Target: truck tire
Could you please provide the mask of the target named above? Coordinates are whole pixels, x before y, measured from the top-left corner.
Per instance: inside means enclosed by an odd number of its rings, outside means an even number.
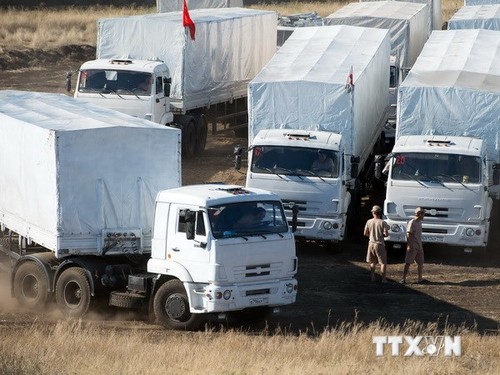
[[[169,280],[159,288],[154,297],[154,310],[156,318],[161,325],[168,329],[183,330],[194,330],[198,328],[204,320],[201,314],[192,314],[190,311],[189,301],[183,285],[179,280]]]
[[[38,309],[44,307],[48,299],[48,282],[47,277],[41,266],[33,261],[22,263],[14,276],[14,295],[19,303],[23,306],[32,309]]]
[[[196,121],[196,131],[197,135],[196,142],[196,151],[195,149],[196,154],[199,154],[203,152],[205,148],[207,140],[208,130],[208,126],[207,121],[205,115],[201,115],[197,116]]]
[[[76,267],[72,267],[63,271],[56,283],[56,302],[60,310],[71,317],[81,317],[88,311],[91,300],[90,284],[83,269]]]
[[[196,151],[197,147],[197,135],[195,123],[193,119],[183,124],[182,131],[182,142],[183,154],[188,157],[190,157],[194,155]]]
[[[109,305],[114,306],[125,308],[136,309],[140,309],[143,305],[145,301],[145,297],[143,295],[131,293],[123,292],[112,291],[109,298]]]

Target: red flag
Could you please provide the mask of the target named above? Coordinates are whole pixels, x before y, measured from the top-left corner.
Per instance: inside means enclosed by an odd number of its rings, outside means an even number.
[[[187,5],[186,0],[183,0],[183,25],[184,27],[188,27],[190,31],[190,35],[192,40],[195,40],[195,25],[190,16],[189,13]]]

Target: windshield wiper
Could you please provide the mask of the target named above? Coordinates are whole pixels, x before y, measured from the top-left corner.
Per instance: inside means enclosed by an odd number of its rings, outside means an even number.
[[[269,173],[277,175],[278,177],[284,180],[287,180],[284,178],[278,173],[267,167],[264,167],[263,169],[269,172]]]
[[[454,176],[445,174],[439,174],[438,176],[451,179],[452,180],[455,182],[460,184],[465,188],[471,191],[475,191],[474,190],[467,186],[461,181],[455,178]]]
[[[419,179],[415,175],[407,173],[400,173],[398,174],[404,176],[409,177],[420,184],[421,185],[427,188],[429,187],[426,185]]]
[[[309,176],[313,176],[319,178],[324,182],[326,182],[326,180],[321,176],[317,173],[313,171],[309,170],[299,169],[298,171],[304,172],[308,172],[307,173]]]

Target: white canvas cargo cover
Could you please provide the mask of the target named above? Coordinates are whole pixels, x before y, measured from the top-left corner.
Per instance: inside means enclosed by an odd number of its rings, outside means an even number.
[[[243,7],[243,0],[188,0],[187,4],[189,11],[194,9],[211,8],[240,7]],[[156,0],[157,8],[158,12],[168,12],[181,11],[183,8],[183,0]]]
[[[467,6],[483,5],[494,4],[500,4],[500,0],[464,0],[464,5]]]
[[[467,29],[487,29],[500,31],[500,4],[494,5],[465,6],[458,10],[448,22],[448,30]]]
[[[371,27],[390,30],[391,44],[391,55],[399,57],[400,66],[411,67],[418,56],[429,35],[428,22],[430,8],[425,4],[388,1],[366,2],[350,3],[328,16],[324,20],[326,25],[346,25],[366,27]]]
[[[427,4],[430,8],[429,29],[429,34],[433,30],[441,30],[442,26],[441,17],[441,0],[389,0],[392,1],[399,1],[415,3]],[[382,1],[386,0],[360,0],[360,2]]]
[[[106,58],[159,59],[165,62],[169,69],[172,78],[171,93],[171,107],[187,110],[227,101],[234,98],[245,97],[248,83],[270,59],[276,50],[277,16],[275,12],[238,8],[195,9],[189,13],[196,27],[195,40],[191,40],[186,29],[182,25],[182,12],[174,12],[105,19],[98,20],[97,58]]]
[[[15,91],[0,91],[0,194],[0,221],[9,228],[55,252],[57,257],[73,254],[102,254],[103,230],[117,231],[121,233],[137,230],[144,236],[139,251],[150,252],[154,201],[159,190],[180,186],[180,131],[110,110],[84,103],[66,95]],[[112,248],[106,254],[121,253],[119,248]]]
[[[457,136],[464,135],[479,137],[487,143],[489,155],[499,163],[500,129],[499,113],[500,103],[500,31],[480,30],[453,30],[433,32],[409,74],[399,89],[398,100],[398,124],[396,137],[407,135],[422,135],[429,134]]]
[[[330,26],[297,28],[266,66],[249,84],[249,144],[259,131],[265,129],[281,129],[320,130],[342,133],[347,151],[361,158],[370,150],[368,146],[380,134],[381,128],[377,128],[377,119],[381,119],[385,114],[388,106],[390,42],[388,30],[343,26]],[[352,66],[355,88],[349,93],[346,89],[346,82]]]

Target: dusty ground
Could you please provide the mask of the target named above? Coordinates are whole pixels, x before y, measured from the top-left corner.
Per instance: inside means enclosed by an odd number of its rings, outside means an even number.
[[[299,268],[298,278],[300,286],[297,303],[282,310],[281,314],[270,319],[271,327],[278,325],[292,332],[305,331],[321,331],[324,327],[355,320],[368,323],[382,318],[389,323],[400,324],[407,320],[436,323],[443,329],[448,324],[474,326],[482,333],[498,333],[500,329],[500,243],[498,234],[492,244],[489,255],[468,254],[459,249],[426,248],[425,276],[430,282],[425,285],[413,284],[401,285],[396,282],[401,278],[403,254],[394,254],[389,259],[388,276],[391,282],[387,284],[370,283],[367,264],[363,263],[366,243],[360,233],[359,237],[338,246],[337,251],[327,250],[313,243],[298,244]],[[64,93],[64,84],[67,71],[74,70],[84,61],[92,58],[95,52],[93,48],[72,46],[62,50],[49,53],[6,51],[0,56],[0,88]],[[244,184],[244,173],[233,169],[232,149],[235,144],[246,145],[246,140],[236,138],[231,134],[209,136],[206,152],[199,157],[183,161],[183,183],[187,184],[215,181]],[[8,268],[4,266],[0,271],[0,322],[7,323],[14,320],[31,322],[41,317],[48,320],[59,319],[57,315],[45,315],[25,314],[18,311],[15,300],[11,299],[8,292]],[[121,325],[143,324],[136,316],[108,314],[104,317],[92,317],[114,325],[117,318]],[[417,279],[414,265],[410,271],[410,281]],[[369,218],[363,214],[363,221]],[[492,229],[500,232],[498,226]]]

